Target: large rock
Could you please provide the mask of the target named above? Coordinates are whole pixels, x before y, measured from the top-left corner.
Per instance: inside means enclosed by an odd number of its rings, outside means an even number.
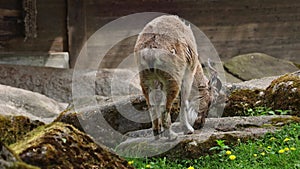
[[[226,83],[237,83],[242,82],[242,80],[229,73],[226,71],[225,72]]]
[[[235,90],[242,89],[259,89],[264,90],[270,85],[272,81],[281,76],[271,76],[269,77],[265,77],[257,79],[254,79],[246,81],[235,83],[227,83],[225,86],[228,93],[230,93]]]
[[[125,90],[124,86],[129,86],[129,92],[132,94],[142,93],[141,92],[139,85],[138,79],[132,71],[123,69],[103,69],[98,71],[78,70],[75,73],[75,77],[73,82],[73,69],[60,69],[40,67],[17,66],[5,65],[0,65],[0,84],[6,85],[31,91],[37,92],[47,96],[60,102],[69,103],[73,100],[72,95],[72,85],[76,84],[78,88],[82,85],[83,88],[88,86],[92,91],[94,95],[107,96],[111,96],[112,82],[114,83],[114,95],[127,95],[128,91]],[[77,91],[73,89],[73,92],[77,93]]]
[[[134,95],[130,96],[113,98],[100,97],[90,98],[76,102],[74,106],[70,110],[66,111],[59,116],[55,121],[58,122],[62,122],[70,124],[92,136],[96,141],[105,145],[113,149],[117,145],[124,140],[123,135],[126,132],[149,128],[151,127],[151,121],[147,109],[145,98],[141,95]]]
[[[265,54],[261,53],[249,53],[251,54],[240,55],[233,58],[228,61],[224,64],[224,66],[227,71],[240,79],[245,80],[249,80],[254,79],[271,76],[276,76],[281,75],[286,73],[290,73],[299,70],[293,63],[285,60],[275,58]]]
[[[174,141],[169,141],[165,139],[155,140],[150,129],[127,133],[130,138],[123,142],[116,148],[116,152],[120,155],[130,157],[166,156],[168,158],[198,158],[199,156],[209,154],[209,149],[217,144],[215,141],[221,139],[226,141],[226,143],[235,143],[239,139],[244,142],[250,139],[254,139],[262,136],[267,133],[276,131],[283,125],[293,122],[300,122],[300,118],[292,116],[260,116],[254,117],[238,117],[216,118],[208,118],[205,127],[191,135],[183,135],[183,133],[179,133],[179,137]],[[175,126],[175,131],[179,131],[178,130]]]
[[[47,123],[51,122],[55,118],[57,117],[59,113],[63,111],[66,105],[58,103],[58,102],[43,95],[29,91],[8,86],[0,85],[0,114],[3,115],[14,115],[12,116],[20,115],[28,117],[32,120],[38,120]]]
[[[37,166],[44,169],[57,168],[76,168],[80,169],[89,168],[107,168],[118,169],[133,168],[123,159],[116,155],[112,153],[106,148],[103,146],[96,144],[91,137],[80,131],[75,128],[71,125],[60,123],[52,123],[51,125],[43,126],[36,129],[30,132],[25,139],[18,142],[9,147],[25,162],[32,165]]]

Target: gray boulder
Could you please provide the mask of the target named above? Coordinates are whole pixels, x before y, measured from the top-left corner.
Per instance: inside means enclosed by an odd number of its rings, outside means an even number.
[[[11,115],[13,116],[20,115],[28,117],[32,120],[38,120],[43,122],[48,123],[58,116],[58,114],[64,110],[67,105],[59,103],[43,95],[29,91],[8,86],[0,85],[0,115]]]
[[[234,57],[226,62],[225,62],[224,66],[227,71],[242,80],[248,80],[261,78],[271,76],[276,76],[281,75],[286,73],[290,73],[299,70],[292,62],[280,59],[275,58],[271,56],[261,53],[251,53],[249,54],[241,55]]]

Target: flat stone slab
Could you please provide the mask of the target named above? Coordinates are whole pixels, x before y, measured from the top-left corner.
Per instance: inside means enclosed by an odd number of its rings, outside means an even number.
[[[211,147],[215,146],[215,140],[220,139],[226,140],[230,143],[234,143],[239,139],[243,141],[260,137],[269,132],[274,132],[284,125],[291,122],[300,122],[300,118],[292,116],[255,116],[251,117],[236,117],[214,118],[208,118],[205,127],[201,130],[195,131],[195,133],[190,135],[183,135],[178,126],[178,122],[174,124],[174,129],[179,135],[177,139],[173,141],[169,141],[165,137],[158,140],[154,139],[151,129],[141,130],[127,133],[127,140],[126,140],[117,146],[116,151],[119,155],[129,157],[141,157],[162,156],[166,156],[170,158],[196,158],[202,155],[208,154]]]

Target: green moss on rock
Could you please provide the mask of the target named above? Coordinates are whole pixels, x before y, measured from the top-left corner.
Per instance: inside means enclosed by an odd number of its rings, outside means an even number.
[[[6,168],[7,169],[41,169],[38,167],[27,164],[23,162],[18,162],[20,161],[16,162],[11,166]]]
[[[80,131],[71,125],[58,122],[56,122],[49,125],[42,126],[32,131],[22,140],[10,146],[20,157],[23,161],[29,164],[41,167],[46,169],[59,168],[121,168],[119,169],[128,168],[132,168],[127,162],[118,156],[112,153],[104,147],[97,144],[93,141],[91,137]]]
[[[272,125],[279,126],[288,125],[286,124],[295,123],[300,123],[300,118],[296,116],[292,116],[289,118],[285,118],[279,117],[271,119]]]
[[[257,107],[262,105],[263,94],[263,90],[259,90],[241,89],[233,92],[229,97],[226,105],[224,111],[223,115],[224,117],[233,116],[243,116],[247,115],[247,110],[251,108]]]
[[[292,74],[287,74],[285,75],[280,77],[272,82],[270,86],[266,89],[265,98],[265,102],[266,106],[271,107],[275,110],[277,109],[284,110],[289,110],[293,111],[289,114],[293,115],[300,116],[300,77],[296,75]]]
[[[0,115],[0,142],[2,142],[7,145],[9,145],[23,138],[25,134],[37,127],[45,124],[39,121],[33,121],[26,117],[22,116],[4,116]]]
[[[0,168],[3,169],[39,169],[38,167],[32,166],[25,163],[21,161],[19,157],[8,147],[4,144],[0,142]]]

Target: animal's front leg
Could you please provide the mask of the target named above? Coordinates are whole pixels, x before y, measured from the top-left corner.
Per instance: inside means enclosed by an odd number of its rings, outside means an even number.
[[[188,113],[189,107],[188,101],[191,90],[193,79],[193,75],[192,71],[188,70],[187,70],[183,78],[181,89],[181,100],[180,117],[180,121],[182,128],[184,132],[184,134],[192,134],[194,131],[193,127],[190,124],[188,120]]]
[[[168,110],[167,108],[167,110],[163,112],[162,117],[162,121],[164,122],[162,122],[164,130],[164,135],[166,138],[167,136],[169,140],[173,140],[177,139],[178,135],[179,134],[177,134],[172,130],[171,123],[170,109]]]

